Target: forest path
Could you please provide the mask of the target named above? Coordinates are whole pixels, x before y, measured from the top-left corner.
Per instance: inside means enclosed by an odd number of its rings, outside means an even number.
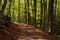
[[[56,39],[52,37],[48,34],[40,30],[33,27],[33,26],[22,23],[16,23],[15,21],[15,24],[18,24],[19,28],[20,26],[21,34],[19,40],[56,40]],[[58,40],[58,39],[57,38],[57,40]]]
[[[8,22],[7,23],[6,22],[0,20],[0,40],[60,40],[55,37],[51,36],[48,34],[38,29],[34,28],[33,26],[22,23],[17,23],[17,22],[12,23],[8,25],[5,25],[8,24]],[[6,24],[5,23],[6,23]]]

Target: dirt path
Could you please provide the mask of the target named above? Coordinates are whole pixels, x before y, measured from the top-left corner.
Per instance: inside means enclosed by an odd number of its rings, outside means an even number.
[[[57,39],[52,36],[51,36],[48,34],[44,32],[33,27],[33,26],[22,23],[16,23],[14,24],[18,24],[18,25],[22,31],[21,32],[20,40],[21,40],[22,37],[22,40],[60,40],[58,39]]]
[[[3,24],[1,20],[0,25],[0,40],[60,40],[58,38],[51,36],[48,34],[44,32],[33,27],[33,26],[22,23],[15,23],[17,22],[12,23],[8,26],[4,25],[4,21]]]

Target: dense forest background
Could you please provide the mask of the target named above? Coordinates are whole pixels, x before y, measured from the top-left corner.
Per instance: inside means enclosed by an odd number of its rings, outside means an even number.
[[[24,23],[29,25],[33,25],[34,27],[44,31],[50,34],[55,35],[60,35],[60,0],[0,0],[0,16],[3,15],[7,15],[5,16],[11,17],[11,22],[15,22]]]

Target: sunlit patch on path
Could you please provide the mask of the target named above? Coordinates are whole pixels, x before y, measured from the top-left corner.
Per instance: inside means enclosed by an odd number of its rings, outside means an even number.
[[[47,40],[45,39],[18,39],[21,40]]]

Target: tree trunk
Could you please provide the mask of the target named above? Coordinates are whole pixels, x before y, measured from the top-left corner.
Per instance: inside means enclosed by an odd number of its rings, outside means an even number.
[[[37,4],[36,0],[34,0],[34,25],[36,28],[36,4]]]
[[[29,0],[27,0],[28,8],[28,24],[31,24],[31,18],[29,8]]]
[[[51,32],[49,33],[54,34],[54,15],[53,17],[54,13],[54,0],[49,0],[49,6],[48,11],[49,15],[48,13],[49,17],[49,21]]]
[[[43,0],[43,4],[44,10],[43,8],[44,12],[44,15],[43,19],[44,17],[43,22],[43,26],[42,30],[46,32],[46,27],[47,29],[46,22],[48,21],[46,21],[47,9],[47,0]]]
[[[15,0],[13,0],[13,7],[12,16],[12,20],[14,23],[15,19],[14,8],[15,3],[14,5]]]
[[[11,16],[10,10],[11,8],[12,0],[9,0],[10,4],[9,5],[9,11],[8,11],[6,16],[12,17]]]
[[[0,6],[2,4],[2,0],[0,0]]]
[[[25,16],[24,14],[25,22],[27,25],[27,0],[24,0],[25,4],[24,11]]]
[[[43,24],[42,19],[43,21],[42,17],[43,19],[43,0],[41,0],[40,5],[41,3],[41,12],[40,16],[41,14],[40,21],[40,29],[42,30],[43,25],[41,24]]]
[[[0,12],[0,15],[4,15],[5,8],[7,4],[7,0],[4,0],[4,5],[3,3],[2,8]]]
[[[20,22],[20,0],[19,1],[18,6],[19,4],[18,9],[18,22]]]

